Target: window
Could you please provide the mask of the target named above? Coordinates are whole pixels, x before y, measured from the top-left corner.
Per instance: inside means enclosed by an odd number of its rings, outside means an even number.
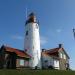
[[[23,66],[24,66],[24,60],[22,58],[20,61],[20,65]]]
[[[46,63],[49,61],[47,60],[43,61]]]
[[[28,31],[26,31],[26,37],[28,35]]]
[[[63,54],[61,52],[60,54],[60,58],[63,58]]]
[[[66,59],[66,55],[64,53],[63,58]]]
[[[38,25],[36,23],[36,27],[38,30]]]

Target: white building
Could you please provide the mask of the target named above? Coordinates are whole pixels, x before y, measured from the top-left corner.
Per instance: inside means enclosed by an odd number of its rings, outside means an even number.
[[[29,61],[29,66],[28,64],[29,67],[34,69],[35,68],[41,68],[41,55],[40,42],[39,28],[39,27],[36,17],[34,14],[35,13],[30,13],[30,15],[29,15],[25,25],[25,52],[32,57],[31,58]]]
[[[51,68],[57,69],[60,70],[65,70],[69,68],[69,57],[67,53],[65,51],[61,44],[59,44],[59,47],[47,50],[45,49],[43,49],[42,54],[42,67],[46,69]]]

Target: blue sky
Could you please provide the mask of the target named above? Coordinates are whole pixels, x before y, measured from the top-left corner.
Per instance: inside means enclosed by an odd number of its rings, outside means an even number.
[[[41,48],[45,48],[48,49],[56,47],[58,47],[58,44],[61,43],[63,44],[63,46],[69,55],[70,56],[70,60],[71,68],[74,69],[75,69],[75,40],[73,36],[73,32],[72,31],[73,27],[75,27],[75,0],[0,0],[0,47],[3,44],[8,45],[8,46],[20,49],[23,49],[24,47],[24,33],[25,29],[24,25],[25,27],[26,15],[26,9],[27,7],[28,14],[33,11],[35,12],[38,19],[40,23],[39,24],[40,28],[41,44]]]

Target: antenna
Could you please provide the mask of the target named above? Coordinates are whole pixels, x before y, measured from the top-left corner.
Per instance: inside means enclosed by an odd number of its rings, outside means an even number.
[[[28,10],[26,5],[25,12],[26,19],[27,21]],[[25,34],[24,35],[24,52],[25,50],[25,41],[26,43],[25,38]],[[25,33],[25,30],[24,32]]]
[[[26,6],[26,18],[27,20],[28,11]]]

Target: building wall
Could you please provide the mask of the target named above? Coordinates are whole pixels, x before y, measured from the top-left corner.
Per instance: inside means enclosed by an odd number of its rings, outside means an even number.
[[[19,56],[16,60],[16,67],[17,69],[24,68],[25,67],[24,63],[24,59],[23,58],[19,58]]]
[[[42,66],[45,68],[50,68],[48,67],[52,66],[56,69],[59,69],[59,60],[55,59],[50,56],[46,55],[43,55],[42,58]]]
[[[14,53],[2,52],[0,55],[1,59],[0,60],[0,68],[6,68],[15,69],[16,67],[16,54]]]
[[[59,59],[60,63],[59,61],[60,66],[60,70],[67,70],[65,69],[69,68],[69,59],[66,55],[64,51],[60,50],[59,51],[59,55],[60,61]]]
[[[24,68],[28,68],[29,66],[29,59],[21,58],[17,58],[16,61],[16,67],[17,69]]]
[[[66,60],[62,59],[60,59],[60,70],[66,70]]]
[[[4,66],[4,58],[5,56],[3,47],[1,47],[0,52],[0,68],[1,70]]]
[[[13,52],[11,53],[5,52],[5,61],[4,66],[5,68],[14,69],[16,68],[16,57],[17,57],[15,53]]]
[[[17,58],[16,61],[16,68],[20,68],[20,59]]]
[[[29,60],[24,60],[24,65],[25,67],[29,67]]]
[[[50,62],[51,59],[52,58],[46,55],[42,55],[42,66],[43,66],[43,68],[48,68],[49,65],[53,65],[52,61]],[[50,63],[49,62],[50,62]]]
[[[43,68],[50,68],[52,65],[54,69],[60,69],[59,60],[59,59],[51,56],[47,54],[42,54],[42,64]]]

